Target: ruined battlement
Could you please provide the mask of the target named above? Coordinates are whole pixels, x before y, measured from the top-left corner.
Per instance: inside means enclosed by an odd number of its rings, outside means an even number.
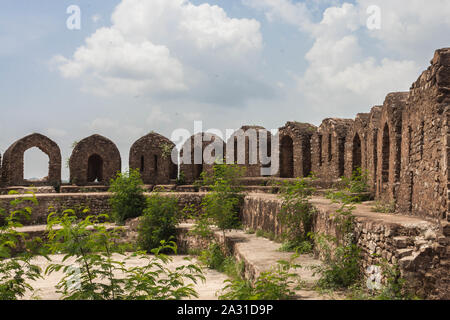
[[[308,124],[291,121],[279,129],[279,155],[274,155],[280,164],[277,176],[284,178],[306,177],[313,171],[323,181],[332,181],[344,176],[349,177],[357,167],[368,172],[370,187],[376,199],[394,203],[397,210],[405,214],[438,219],[449,219],[450,199],[449,185],[450,181],[450,48],[443,48],[436,51],[430,65],[412,85],[409,92],[388,93],[382,106],[375,106],[367,113],[360,113],[353,119],[326,118],[319,127]],[[81,141],[75,146],[70,161],[70,182],[75,185],[106,184],[121,168],[121,156],[115,144],[105,137],[94,135]],[[39,185],[56,185],[61,183],[61,153],[56,143],[41,134],[33,134],[19,140],[10,146],[3,156],[1,167],[1,183],[3,187],[34,185],[38,184],[23,179],[23,155],[28,148],[37,147],[49,156],[49,175]],[[152,133],[136,141],[130,149],[130,168],[138,168],[147,184],[166,184],[176,177],[176,166],[169,155],[176,146],[160,134]],[[259,177],[266,164],[261,164],[259,153],[256,165],[249,162],[249,150],[253,147],[249,139],[251,129],[267,132],[262,126],[243,126],[227,143],[216,137],[205,139],[205,133],[198,134],[200,139],[190,138],[181,149],[181,154],[190,153],[193,162],[195,145],[200,143],[202,152],[211,150],[211,157],[225,156],[237,160],[237,147],[233,148],[233,154],[218,155],[211,144],[238,146],[240,136],[244,136],[245,160],[242,166],[246,168],[248,177]],[[211,170],[213,163],[200,159],[200,163],[180,163],[180,169],[185,174],[186,182],[191,183],[200,177],[201,172]],[[273,143],[273,137],[268,133],[268,144]]]

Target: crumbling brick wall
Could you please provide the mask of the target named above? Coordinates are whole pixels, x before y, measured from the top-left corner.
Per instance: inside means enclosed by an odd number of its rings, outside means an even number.
[[[185,142],[180,151],[180,172],[183,172],[187,183],[192,183],[199,179],[202,172],[212,172],[215,160],[224,160],[224,155],[225,145],[222,139],[216,135],[202,132],[192,136]],[[203,155],[208,155],[211,159],[205,159]],[[190,154],[190,157],[185,157],[185,153]]]
[[[406,105],[406,100],[408,96],[408,92],[388,93],[382,108],[380,119],[380,126],[378,134],[378,158],[377,185],[376,196],[384,201],[391,202],[396,202],[400,185],[401,165],[402,120],[403,110]]]
[[[368,169],[367,153],[368,125],[370,114],[366,113],[359,113],[356,117],[353,126],[351,126],[347,134],[346,139],[346,150],[345,173],[345,177],[351,177],[354,171],[358,168],[362,169],[364,171]]]
[[[442,218],[446,218],[449,207],[448,180],[449,162],[448,164],[449,146],[448,134],[449,130],[448,123],[450,115],[450,48],[436,51],[430,67],[425,71],[412,86],[408,97],[407,104],[404,111],[402,161],[402,172],[400,193],[398,199],[399,210],[403,212],[409,212],[414,215]]]
[[[227,149],[226,154],[228,163],[232,162],[239,165],[241,167],[245,168],[245,177],[259,177],[263,176],[262,172],[262,168],[270,168],[270,161],[263,161],[261,157],[261,151],[266,157],[271,157],[271,141],[272,137],[269,131],[263,127],[253,125],[251,126],[243,126],[230,137],[227,142]],[[265,153],[260,147],[263,143],[267,148]]]
[[[312,141],[312,171],[316,174],[318,178],[325,180],[335,180],[345,175],[345,144],[347,133],[353,125],[354,121],[350,119],[344,119],[328,118],[323,121],[318,130],[313,136]]]
[[[313,135],[317,130],[317,127],[307,123],[293,122],[287,122],[284,126],[279,129],[279,168],[278,176],[283,178],[306,177],[310,175],[312,168],[312,160],[311,139]]]
[[[87,185],[95,183],[109,184],[111,179],[115,178],[117,173],[121,171],[121,158],[119,150],[113,142],[105,137],[96,134],[82,140],[76,144],[69,161],[70,173],[70,183],[78,185]]]
[[[61,154],[60,149],[56,143],[47,137],[38,133],[34,133],[23,138],[13,143],[4,153],[2,167],[2,180],[4,185],[9,186],[49,185],[61,184]],[[48,176],[42,181],[35,181],[31,182],[24,179],[24,152],[33,147],[39,148],[43,152],[49,157],[49,163]]]
[[[135,142],[130,149],[129,160],[129,168],[140,170],[141,178],[145,184],[169,184],[171,179],[176,179],[177,175],[177,166],[172,160],[172,152],[175,147],[175,144],[165,137],[159,134],[153,132],[143,137],[142,137]]]

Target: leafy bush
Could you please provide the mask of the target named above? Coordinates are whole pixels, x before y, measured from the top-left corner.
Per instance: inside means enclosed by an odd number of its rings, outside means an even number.
[[[258,278],[252,283],[241,278],[229,280],[226,280],[227,285],[222,290],[219,299],[224,300],[287,300],[295,298],[295,290],[300,289],[301,285],[299,275],[291,271],[301,266],[293,264],[292,261],[279,261],[276,267],[268,271],[262,272]]]
[[[351,289],[349,296],[350,299],[363,300],[414,300],[419,299],[408,286],[406,280],[401,277],[400,271],[398,265],[390,265],[384,258],[380,265],[382,274],[384,278],[384,282],[380,283],[381,287],[377,288],[369,288],[365,280],[354,285]]]
[[[367,192],[369,191],[368,180],[368,171],[364,171],[360,168],[358,168],[352,172],[352,177],[349,179],[343,176],[342,180],[347,190],[352,193],[362,193]]]
[[[61,216],[53,213],[48,216],[48,228],[51,253],[64,252],[63,262],[75,257],[75,263],[70,265],[58,264],[50,264],[46,270],[46,274],[61,270],[64,272],[64,276],[57,286],[58,292],[63,293],[63,299],[72,300],[161,300],[199,297],[191,284],[186,284],[187,279],[197,284],[198,279],[205,280],[200,267],[192,263],[177,268],[174,272],[165,266],[172,260],[161,251],[172,251],[176,253],[177,248],[175,243],[162,241],[159,247],[152,250],[153,256],[148,256],[141,252],[135,253],[131,256],[125,256],[124,261],[118,261],[115,255],[124,256],[124,246],[119,243],[120,229],[108,230],[104,224],[99,224],[97,217],[89,216],[81,221],[77,221],[73,210],[66,210]],[[138,257],[148,261],[145,266],[127,268],[124,263],[132,257]]]
[[[335,201],[340,201],[340,200],[353,202],[354,203],[358,203],[364,201],[370,200],[368,180],[368,172],[364,170],[363,172],[361,168],[357,168],[352,174],[352,178],[342,177],[341,179],[342,181],[342,185],[339,190],[335,192],[331,191],[326,194],[326,198]]]
[[[144,195],[143,183],[138,170],[131,169],[127,172],[123,173],[118,173],[116,179],[112,180],[109,190],[112,194],[112,195],[109,201],[112,209],[112,217],[117,223],[121,223],[130,218],[141,216],[146,206],[146,199]]]
[[[153,249],[159,247],[161,241],[167,241],[176,236],[176,226],[180,219],[180,215],[178,201],[176,197],[162,196],[161,194],[153,192],[155,193],[147,199],[147,205],[139,222],[138,233],[138,244],[140,248],[149,252]]]
[[[197,220],[197,223],[211,223],[218,227],[225,235],[225,231],[240,227],[239,215],[240,207],[243,197],[241,193],[242,189],[240,185],[240,179],[243,174],[243,170],[239,166],[227,164],[222,164],[216,163],[212,173],[202,173],[203,184],[210,186],[211,192],[206,195],[202,202],[202,206],[204,214],[203,220]]]
[[[33,209],[29,205],[24,207],[12,210],[8,212],[0,208],[0,215],[3,219],[3,223],[0,227],[0,300],[16,300],[24,295],[27,290],[33,290],[29,282],[38,279],[42,278],[42,271],[39,266],[32,264],[32,259],[35,253],[35,247],[33,242],[27,242],[25,234],[15,230],[23,226],[20,221],[29,219]],[[36,197],[32,192],[29,197],[18,198],[11,201],[11,207],[15,208],[19,205],[29,202],[33,204],[37,204]],[[25,244],[25,249],[20,253],[14,252],[21,244]],[[8,194],[18,194],[14,190]],[[40,241],[40,239],[35,239],[35,241]]]
[[[322,253],[324,265],[312,267],[320,276],[318,283],[319,288],[326,289],[347,288],[354,284],[361,278],[360,265],[360,250],[357,246],[352,232],[353,230],[354,217],[352,213],[354,207],[348,202],[344,202],[334,215],[334,221],[338,232],[339,238],[318,234],[312,235],[317,248]]]
[[[233,257],[225,255],[220,245],[216,242],[212,242],[209,246],[207,250],[202,250],[198,258],[200,262],[204,264],[207,268],[213,269],[226,274],[230,277],[234,279],[240,277],[243,271],[243,263],[237,263]]]
[[[185,185],[186,183],[186,179],[185,175],[183,171],[180,171],[179,175],[176,180],[176,185]]]
[[[320,289],[331,289],[348,288],[360,279],[360,250],[356,245],[352,243],[344,245],[337,245],[332,250],[326,242],[330,240],[330,238],[327,239],[315,237],[317,243],[324,255],[323,261],[323,265],[313,266],[314,274],[319,274],[320,278],[317,284]]]
[[[305,179],[297,179],[294,183],[290,182],[283,182],[280,189],[280,196],[282,200],[281,209],[279,217],[281,223],[283,227],[283,232],[282,237],[284,241],[290,243],[291,248],[300,247],[304,247],[304,242],[310,242],[308,235],[312,228],[314,209],[309,201],[315,189],[311,186],[309,181]]]

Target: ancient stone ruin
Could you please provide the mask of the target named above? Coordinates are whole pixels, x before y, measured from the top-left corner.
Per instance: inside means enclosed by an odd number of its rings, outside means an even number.
[[[367,173],[372,198],[394,205],[397,216],[371,212],[362,205],[357,207],[355,237],[365,256],[364,265],[369,266],[377,261],[376,254],[392,264],[399,264],[403,275],[409,279],[429,297],[449,297],[449,275],[450,195],[450,47],[436,51],[429,68],[423,72],[408,92],[388,93],[382,106],[373,106],[368,113],[359,113],[355,119],[326,118],[319,126],[297,122],[288,122],[278,130],[279,154],[274,156],[270,150],[275,138],[261,126],[243,126],[226,143],[217,136],[209,133],[199,133],[189,138],[180,151],[179,169],[170,156],[176,146],[168,139],[156,133],[150,133],[134,143],[130,150],[129,166],[139,170],[145,183],[151,185],[173,185],[173,190],[182,192],[175,185],[178,170],[184,174],[186,183],[191,184],[200,178],[202,172],[211,171],[216,160],[226,157],[246,168],[246,186],[251,194],[246,196],[242,212],[243,223],[248,226],[278,233],[276,215],[279,211],[279,201],[272,195],[260,195],[270,189],[260,170],[271,165],[262,157],[279,157],[280,168],[273,179],[308,177],[313,172],[321,185],[331,186],[344,176],[349,178],[358,167]],[[77,143],[70,158],[70,184],[75,185],[107,184],[121,169],[120,152],[112,141],[99,135],[93,135]],[[23,155],[28,148],[37,147],[49,156],[49,172],[46,181],[39,181],[39,185],[53,186],[61,183],[61,156],[59,147],[46,136],[33,134],[14,142],[4,153],[1,166],[1,185],[4,189],[38,184],[23,179]],[[336,233],[332,220],[336,208],[327,200],[318,198],[313,201],[318,213],[315,227],[332,235]],[[83,198],[72,194],[64,198],[46,194],[41,196],[42,216],[50,205],[62,204],[71,205]],[[103,195],[91,195],[95,200],[94,211],[108,210],[107,193]],[[200,202],[203,192],[187,192],[179,198],[186,204]],[[259,141],[265,133],[269,147],[267,155],[261,155],[259,144],[253,145],[251,141]],[[239,162],[237,150],[245,148],[244,160]],[[36,216],[36,222],[41,221],[42,217]],[[257,133],[255,140],[248,138]]]
[[[69,161],[70,175],[70,182],[77,185],[85,185],[95,183],[103,183],[108,184],[110,180],[114,178],[121,169],[121,158],[120,153],[115,144],[108,139],[100,135],[95,134],[82,140],[76,144]]]
[[[5,152],[3,156],[2,169],[2,182],[4,185],[11,186],[44,185],[52,185],[61,183],[61,154],[60,149],[57,144],[44,135],[34,133],[19,140],[12,144]],[[24,180],[24,152],[34,147],[37,147],[49,157],[49,164],[48,175],[44,181],[32,182]]]
[[[176,179],[177,175],[177,166],[173,162],[171,157],[175,144],[168,139],[159,134],[153,132],[136,141],[130,149],[129,160],[129,167],[133,169],[138,169],[145,184],[169,184],[171,179]]]

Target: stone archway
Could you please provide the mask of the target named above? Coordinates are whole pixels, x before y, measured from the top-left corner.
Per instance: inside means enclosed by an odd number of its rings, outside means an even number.
[[[69,161],[70,173],[70,179],[71,183],[79,185],[85,185],[96,182],[98,183],[109,184],[110,180],[116,177],[117,173],[121,171],[121,158],[120,153],[115,144],[110,140],[100,135],[95,134],[82,140],[76,144]]]
[[[280,177],[285,178],[294,178],[294,162],[293,141],[290,136],[286,135],[281,139],[280,150],[279,157],[280,155]]]
[[[137,140],[130,148],[129,159],[129,167],[133,169],[139,169],[142,179],[145,184],[169,184],[171,179],[176,179],[178,169],[177,164],[172,161],[172,154],[175,150],[175,144],[165,137],[155,132],[151,132]]]
[[[312,158],[311,146],[311,142],[309,138],[305,137],[303,137],[302,142],[302,161],[303,177],[307,177],[311,174],[312,168],[312,162],[311,158]]]
[[[60,149],[56,143],[47,137],[38,133],[34,133],[19,140],[12,144],[4,154],[2,169],[2,179],[4,184],[8,186],[51,185],[56,185],[61,183],[61,154]],[[24,155],[26,151],[34,147],[39,149],[48,156],[49,160],[48,176],[43,181],[28,181],[24,179]]]

